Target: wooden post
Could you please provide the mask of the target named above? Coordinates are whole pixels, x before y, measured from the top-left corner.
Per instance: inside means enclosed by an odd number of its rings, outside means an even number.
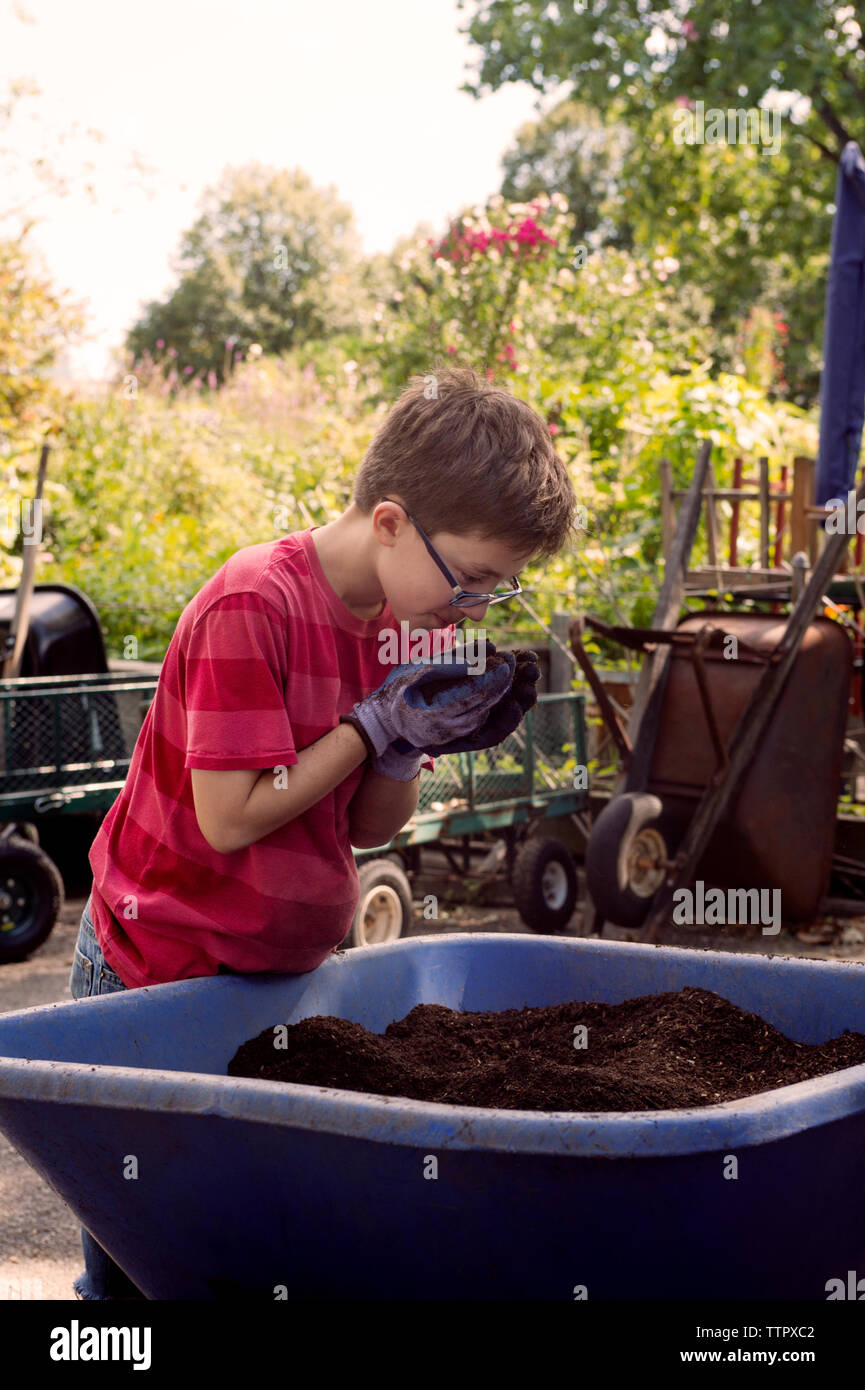
[[[760,528],[760,566],[765,569],[769,569],[769,537],[770,515],[770,500],[768,458],[764,456],[759,459]]]
[[[737,568],[737,552],[739,521],[740,502],[737,498],[732,503],[732,512],[730,528],[730,542],[729,546],[730,568]],[[734,459],[733,482],[733,488],[739,490],[742,486],[742,480],[743,462],[741,456]]]
[[[776,519],[776,527],[773,563],[775,568],[780,568],[783,558],[783,536],[786,514],[786,504],[782,499],[777,502]],[[784,464],[781,468],[781,479],[780,490],[782,494],[787,492],[788,476],[788,465]]]
[[[801,552],[809,553],[809,528],[810,524],[806,508],[812,505],[815,492],[815,460],[809,457],[798,456],[793,459],[793,493],[790,522],[791,536],[791,555]]]
[[[718,558],[717,520],[715,495],[716,483],[713,465],[710,460],[707,468],[705,493],[706,497],[707,542],[709,565],[715,569],[715,583],[720,595],[723,585]]]
[[[717,568],[718,562],[716,518],[714,493],[716,486],[713,464],[710,462],[707,469],[705,494],[706,504],[707,541],[708,560],[709,565]]]
[[[557,637],[565,647],[565,651],[554,641],[550,641],[549,682],[549,693],[567,693],[571,688],[574,665],[568,652],[571,615],[564,612],[552,612],[550,630],[553,637]]]
[[[662,458],[659,465],[661,492],[662,544],[665,561],[669,555],[672,544],[675,528],[675,515],[673,497],[673,476],[672,465],[669,459]]]
[[[30,612],[38,554],[41,540],[41,520],[39,526],[39,537],[29,544],[25,539],[21,572],[16,594],[14,611],[10,633],[14,640],[12,648],[5,660],[0,665],[0,675],[5,680],[19,678],[25,646],[29,630]],[[38,468],[34,500],[34,517],[41,517],[41,509],[47,465],[51,445],[45,441],[42,446]]]

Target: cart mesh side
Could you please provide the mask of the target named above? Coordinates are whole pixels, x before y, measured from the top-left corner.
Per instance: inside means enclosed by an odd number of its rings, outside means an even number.
[[[585,740],[581,716],[583,696],[578,693],[543,695],[515,731],[496,747],[472,754],[451,754],[435,758],[435,772],[422,774],[417,812],[436,811],[447,812],[476,805],[527,798],[548,792],[569,791],[573,788],[573,761],[585,763]]]
[[[156,687],[155,679],[119,679],[114,676],[78,677],[38,677],[26,681],[0,682],[0,796],[7,819],[18,804],[33,803],[32,809],[41,809],[36,803],[46,796],[61,797],[66,789],[95,788],[116,794],[123,784],[137,737]]]

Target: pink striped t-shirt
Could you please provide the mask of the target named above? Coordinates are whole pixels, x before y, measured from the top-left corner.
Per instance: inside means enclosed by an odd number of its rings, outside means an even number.
[[[195,814],[190,769],[272,769],[297,763],[297,753],[337,726],[339,716],[380,685],[396,663],[380,661],[382,629],[400,630],[387,603],[377,619],[359,619],[340,599],[324,575],[310,529],[237,551],[185,606],[167,650],[155,693],[136,743],[124,787],[103,821],[88,855],[94,877],[91,910],[96,936],[108,964],[130,988],[233,971],[303,973],[315,969],[347,934],[357,904],[360,886],[349,840],[349,805],[368,764],[362,764],[311,808],[245,849],[220,855],[205,841]],[[436,634],[433,651],[453,644],[453,626]]]

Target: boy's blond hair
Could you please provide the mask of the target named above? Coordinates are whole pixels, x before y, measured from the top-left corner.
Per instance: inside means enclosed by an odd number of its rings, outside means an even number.
[[[448,367],[424,377],[413,376],[375,434],[356,475],[353,498],[362,512],[369,512],[385,494],[396,493],[428,533],[443,531],[459,534],[475,531],[535,557],[555,555],[572,536],[577,499],[566,467],[553,448],[547,424],[529,405],[478,376],[472,369]]]

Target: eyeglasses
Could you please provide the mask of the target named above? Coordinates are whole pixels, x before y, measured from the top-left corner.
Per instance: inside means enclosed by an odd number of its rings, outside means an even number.
[[[473,593],[463,590],[421,526],[402,503],[391,497],[386,496],[381,499],[389,501],[401,506],[421,537],[428,551],[454,592],[454,596],[449,602],[449,606],[472,606],[482,603],[493,605],[511,598],[522,592],[522,588],[516,575],[512,576],[510,582],[513,587],[503,591],[498,589],[493,593],[481,594]]]

